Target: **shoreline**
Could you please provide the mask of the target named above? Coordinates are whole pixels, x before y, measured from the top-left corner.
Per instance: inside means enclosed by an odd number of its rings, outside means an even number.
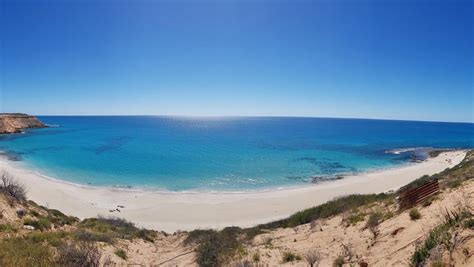
[[[281,219],[301,210],[324,203],[336,197],[351,194],[357,194],[378,193],[396,189],[426,174],[431,175],[458,164],[465,156],[467,150],[458,150],[440,153],[437,157],[428,159],[420,163],[406,164],[399,167],[379,170],[345,177],[334,181],[318,183],[300,187],[270,189],[259,191],[237,192],[169,192],[138,190],[122,188],[98,187],[77,184],[44,176],[33,171],[18,167],[4,158],[0,158],[0,170],[8,172],[14,176],[26,186],[28,198],[40,204],[80,218],[95,217],[99,215],[121,217],[133,222],[138,226],[169,232],[180,230],[192,230],[198,228],[223,228],[227,226],[235,226],[246,227]],[[115,209],[120,211],[109,212]]]

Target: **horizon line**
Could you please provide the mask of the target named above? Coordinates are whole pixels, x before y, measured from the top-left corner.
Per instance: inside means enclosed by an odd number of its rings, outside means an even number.
[[[450,121],[409,119],[378,118],[354,117],[343,117],[321,116],[310,116],[288,115],[221,115],[180,115],[172,114],[168,115],[160,114],[70,114],[66,115],[50,114],[35,114],[32,116],[43,116],[41,117],[55,116],[68,117],[66,116],[77,117],[141,117],[165,117],[188,118],[302,118],[311,119],[309,118],[318,119],[341,119],[364,120],[394,121],[417,122],[454,123],[463,124],[474,124],[474,121]]]

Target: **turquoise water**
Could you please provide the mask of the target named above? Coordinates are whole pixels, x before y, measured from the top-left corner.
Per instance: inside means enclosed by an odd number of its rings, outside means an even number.
[[[0,136],[0,149],[8,158],[48,176],[77,183],[91,185],[157,189],[177,191],[190,190],[214,190],[237,191],[304,185],[316,181],[334,178],[338,176],[390,167],[407,163],[419,149],[400,153],[389,153],[393,149],[426,147],[445,148],[474,148],[474,124],[319,118],[275,118],[271,117],[241,118],[197,118],[141,116],[88,117],[70,116],[47,116],[38,118],[53,127],[28,131],[24,134]]]

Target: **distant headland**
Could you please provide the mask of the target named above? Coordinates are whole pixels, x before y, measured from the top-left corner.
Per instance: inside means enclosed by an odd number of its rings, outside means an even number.
[[[27,114],[19,113],[0,113],[0,134],[20,133],[22,130],[30,128],[43,128],[47,127],[45,124],[35,117]]]

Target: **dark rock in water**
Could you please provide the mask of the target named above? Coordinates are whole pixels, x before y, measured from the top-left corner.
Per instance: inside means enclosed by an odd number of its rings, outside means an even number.
[[[114,185],[113,188],[120,189],[130,189],[133,187],[130,185]]]
[[[285,176],[286,179],[291,180],[297,180],[295,181],[300,180],[305,180],[305,177],[299,176]]]
[[[338,175],[334,176],[315,176],[311,177],[311,183],[317,183],[329,181],[339,180],[344,178],[345,177],[341,175]]]
[[[107,140],[102,144],[98,146],[88,147],[83,147],[84,151],[85,150],[91,151],[97,154],[101,154],[107,152],[119,150],[126,144],[132,140],[132,137],[128,136],[119,136],[121,137],[112,138],[108,140]]]
[[[21,161],[22,159],[22,153],[19,153],[11,151],[0,151],[0,157],[3,157],[7,159],[7,160],[14,161]]]
[[[295,160],[299,161],[303,161],[309,163],[318,167],[322,174],[323,173],[332,174],[338,173],[357,172],[356,168],[349,166],[342,165],[341,163],[337,162],[331,162],[326,158],[319,160],[313,157],[302,157]]]

